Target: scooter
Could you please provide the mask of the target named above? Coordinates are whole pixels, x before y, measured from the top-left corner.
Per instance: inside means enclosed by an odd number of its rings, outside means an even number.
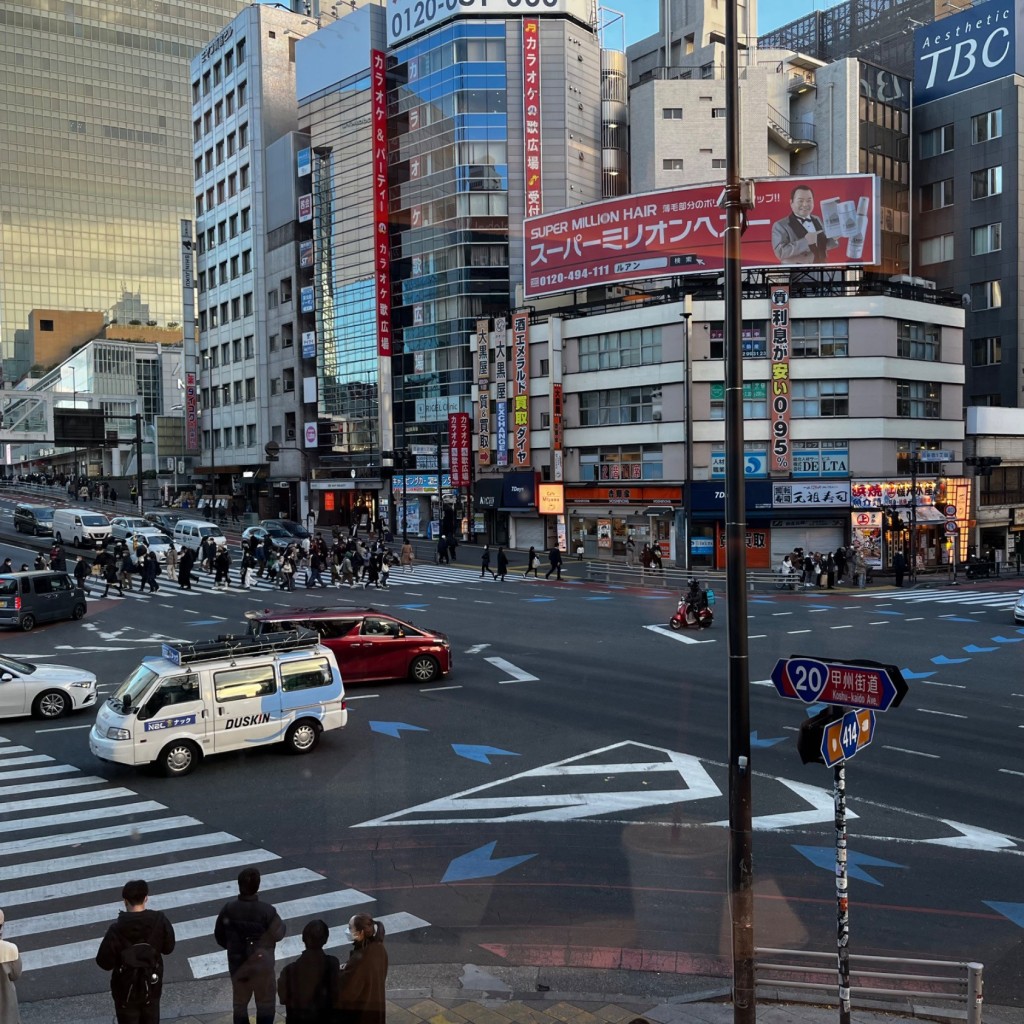
[[[713,613],[710,606],[714,603],[714,593],[704,587],[695,579],[690,579],[687,593],[680,598],[676,611],[669,623],[671,629],[695,628],[700,630],[710,627],[713,622]]]

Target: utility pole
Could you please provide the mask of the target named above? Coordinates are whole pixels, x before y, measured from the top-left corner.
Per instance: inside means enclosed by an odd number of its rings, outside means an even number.
[[[141,514],[143,507],[143,479],[142,456],[142,414],[137,412],[133,416],[135,427],[136,476],[137,502],[137,512]]]
[[[690,323],[693,313],[692,294],[686,294],[683,298],[683,307],[681,315],[684,321],[683,353],[684,357],[684,426],[686,438],[685,462],[684,501],[685,551],[684,556],[684,567],[687,572],[691,571],[692,548],[692,491],[693,469],[693,446],[692,385],[692,365],[690,357]]]

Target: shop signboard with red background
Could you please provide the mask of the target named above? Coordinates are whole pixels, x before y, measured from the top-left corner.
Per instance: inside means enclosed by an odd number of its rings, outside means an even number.
[[[470,462],[471,454],[469,413],[451,413],[448,417],[449,451],[449,465],[452,487],[463,488],[470,486]]]
[[[378,356],[390,356],[392,351],[390,266],[391,262],[389,230],[388,195],[386,68],[384,51],[371,50],[371,96],[373,197],[374,215],[376,305],[376,319],[378,338]]]
[[[521,310],[512,313],[512,401],[513,465],[517,467],[529,467],[531,457],[529,390],[529,316],[528,311]]]
[[[489,320],[479,318],[476,323],[476,370],[479,396],[477,419],[478,449],[478,466],[483,467],[489,466],[491,461],[490,357],[489,344]]]
[[[601,201],[524,220],[524,290],[527,297],[534,298],[580,288],[636,280],[724,270],[725,210],[718,205],[723,186],[716,184],[663,190]],[[853,175],[768,179],[755,182],[755,206],[745,217],[742,258],[743,268],[794,266],[869,266],[878,262],[880,253],[878,179],[873,175]],[[804,263],[781,259],[772,246],[773,224],[786,222],[792,216],[791,195],[800,185],[813,193],[812,215],[831,245],[820,259],[811,254]]]
[[[192,452],[199,451],[199,420],[198,395],[195,372],[186,373],[185,402],[186,424],[186,450]]]

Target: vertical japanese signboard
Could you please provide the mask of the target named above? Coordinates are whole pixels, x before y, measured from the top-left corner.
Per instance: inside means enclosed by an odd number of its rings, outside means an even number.
[[[451,413],[448,417],[449,451],[449,468],[452,488],[468,487],[470,483],[470,434],[469,415],[465,413]]]
[[[518,467],[529,467],[531,454],[529,408],[529,315],[526,310],[515,311],[512,316],[513,410],[512,424],[513,428],[513,464]]]
[[[551,403],[551,420],[552,478],[557,481],[562,480],[564,472],[563,459],[563,387],[561,383],[552,384]]]
[[[538,216],[543,212],[541,164],[541,84],[539,38],[539,20],[535,18],[525,18],[522,23],[523,43],[523,60],[524,168],[526,217]]]
[[[790,473],[792,460],[791,453],[792,446],[790,428],[791,405],[789,286],[773,286],[771,296],[770,322],[771,396],[770,418],[771,436],[770,473]]]
[[[390,356],[392,351],[391,315],[390,246],[388,223],[387,111],[385,53],[374,49],[371,53],[372,88],[371,111],[375,256],[376,318],[378,337],[378,355]]]
[[[491,459],[490,361],[489,344],[489,320],[480,318],[476,323],[476,365],[478,389],[478,412],[477,421],[478,443],[478,462],[481,467],[490,465]]]
[[[193,371],[185,374],[186,451],[194,452],[199,450],[199,414],[196,375]]]
[[[496,317],[495,322],[495,348],[494,361],[495,383],[495,400],[493,404],[496,457],[496,466],[508,466],[508,387],[507,366],[508,360],[507,321],[505,317]]]

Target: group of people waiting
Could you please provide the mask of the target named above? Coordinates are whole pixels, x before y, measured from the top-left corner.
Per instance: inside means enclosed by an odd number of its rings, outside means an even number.
[[[813,587],[832,589],[838,585],[845,585],[849,580],[854,586],[862,587],[866,586],[867,565],[861,548],[840,546],[833,552],[805,552],[803,548],[797,547],[783,558],[779,570],[782,576],[794,586]]]

